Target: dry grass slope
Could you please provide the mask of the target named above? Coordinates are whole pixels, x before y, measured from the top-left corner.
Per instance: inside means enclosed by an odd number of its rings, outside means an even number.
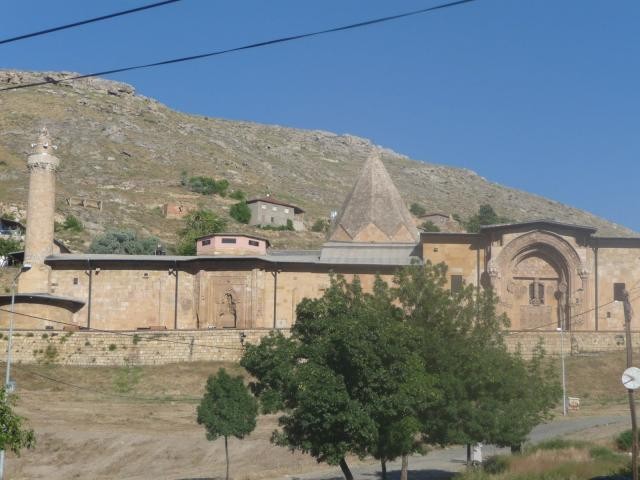
[[[181,172],[229,179],[232,189],[241,189],[252,195],[262,195],[268,192],[299,205],[307,211],[309,223],[339,208],[370,149],[379,148],[386,166],[407,203],[420,202],[429,210],[460,214],[463,218],[475,213],[481,203],[490,203],[502,215],[518,220],[545,218],[596,226],[603,235],[628,235],[634,232],[586,212],[537,196],[489,182],[472,171],[413,160],[389,150],[374,146],[367,139],[321,131],[311,131],[188,115],[174,111],[152,99],[136,94],[131,86],[101,79],[85,79],[71,84],[59,83],[28,89],[4,92],[0,96],[0,203],[24,207],[27,193],[27,177],[24,156],[38,129],[46,124],[59,147],[62,168],[60,172],[57,205],[60,213],[73,213],[85,223],[88,232],[73,240],[75,248],[83,249],[91,235],[110,227],[129,228],[156,235],[172,243],[181,221],[163,219],[156,207],[166,202],[185,201],[204,205],[226,215],[233,200],[193,195],[179,186]],[[309,233],[298,235],[269,233],[276,247],[307,248],[320,245],[323,235]],[[66,74],[0,71],[0,85],[9,85],[48,78],[63,79]],[[64,198],[72,195],[104,200],[103,212],[66,206]],[[231,224],[233,230],[249,228]]]

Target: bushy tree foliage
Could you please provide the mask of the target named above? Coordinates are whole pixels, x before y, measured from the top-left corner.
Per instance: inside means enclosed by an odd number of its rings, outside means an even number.
[[[210,375],[207,381],[205,393],[197,410],[197,422],[205,427],[207,440],[213,441],[220,437],[224,437],[226,464],[226,479],[229,480],[229,468],[228,437],[232,436],[241,439],[250,433],[255,429],[258,406],[257,402],[244,384],[241,376],[231,377],[224,369],[220,369],[216,376]]]
[[[430,220],[422,223],[419,228],[424,231],[427,232],[439,232],[440,228],[431,221]]]
[[[241,190],[237,189],[232,192],[229,196],[233,199],[240,201],[246,201],[247,197],[245,192]]]
[[[481,442],[502,445],[516,445],[522,442],[533,427],[549,417],[551,410],[560,398],[561,390],[551,367],[545,367],[542,348],[538,348],[530,362],[508,351],[504,340],[508,319],[496,313],[496,298],[491,290],[478,290],[473,286],[467,286],[453,295],[446,289],[447,281],[445,264],[428,265],[413,266],[400,271],[396,277],[398,299],[403,306],[406,321],[417,328],[421,339],[421,355],[428,368],[437,376],[441,402],[430,406],[422,420],[423,436],[428,443],[444,444]]]
[[[4,388],[0,388],[0,450],[11,451],[19,456],[21,450],[25,448],[30,449],[35,445],[35,435],[33,431],[23,425],[25,418],[16,415],[13,409],[13,405],[15,397],[9,397]]]
[[[267,411],[279,409],[286,413],[280,418],[281,430],[272,437],[276,443],[311,454],[316,460],[339,465],[347,479],[352,477],[345,458],[347,454],[372,455],[380,459],[384,469],[386,461],[413,452],[417,447],[415,437],[420,431],[420,418],[425,407],[435,401],[434,380],[427,372],[417,352],[416,338],[409,325],[401,321],[402,312],[393,304],[388,286],[380,278],[376,281],[373,294],[363,293],[358,278],[350,283],[337,276],[322,298],[314,300],[305,299],[299,304],[291,339],[274,333],[257,346],[249,346],[241,364],[258,380],[252,386]]]
[[[105,233],[94,238],[89,248],[89,253],[108,254],[148,255],[155,254],[160,241],[157,237],[140,237],[136,232],[129,230],[113,230]]]
[[[425,214],[426,213],[426,209],[420,204],[415,202],[411,204],[409,209],[412,214],[417,217],[419,217]]]
[[[230,216],[240,223],[248,224],[251,219],[251,211],[249,207],[246,202],[242,201],[235,204],[231,207],[229,212]]]
[[[508,223],[512,221],[508,217],[500,216],[496,213],[492,206],[488,204],[484,204],[479,207],[478,213],[470,217],[464,224],[464,226],[468,232],[479,232],[482,225],[488,225],[504,223]]]
[[[196,239],[202,236],[222,232],[226,227],[226,220],[222,219],[212,211],[207,209],[200,209],[188,214],[185,218],[185,227],[179,233],[180,239],[176,249],[177,253],[183,255],[195,255],[196,251]]]
[[[330,222],[326,219],[320,218],[322,219],[317,219],[313,224],[311,228],[311,231],[316,232],[326,232],[328,231],[330,226]]]
[[[0,256],[5,256],[10,253],[21,251],[23,248],[22,244],[20,241],[10,238],[0,238]]]
[[[216,180],[210,177],[202,176],[195,176],[190,178],[187,180],[183,180],[184,183],[191,191],[205,195],[210,195],[217,194],[223,197],[226,196],[229,185],[228,181],[224,179],[220,180]]]

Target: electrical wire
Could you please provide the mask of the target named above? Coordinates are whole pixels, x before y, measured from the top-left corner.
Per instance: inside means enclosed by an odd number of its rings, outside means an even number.
[[[0,91],[9,91],[51,84],[55,84],[87,78],[155,67],[191,61],[217,56],[225,54],[258,48],[334,33],[360,28],[427,13],[476,1],[477,0],[459,0],[417,10],[373,19],[331,28],[300,34],[282,37],[231,48],[150,63],[111,69],[57,80],[53,79],[2,88]]]
[[[126,15],[163,6],[181,1],[182,0],[167,0],[123,11],[116,12],[109,14],[97,17],[79,21],[64,25],[47,29],[0,40],[0,45],[10,43],[51,33],[84,25],[110,19],[117,17]]]

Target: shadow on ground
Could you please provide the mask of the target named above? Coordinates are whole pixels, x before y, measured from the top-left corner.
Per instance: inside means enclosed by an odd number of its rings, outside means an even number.
[[[409,469],[408,476],[411,480],[447,480],[452,479],[455,473],[441,470],[433,469],[415,470]],[[362,473],[354,472],[354,477],[358,478],[375,480],[380,478],[380,472]],[[400,480],[400,470],[391,470],[387,472],[387,480]],[[344,476],[337,475],[333,477],[324,477],[323,480],[344,480]],[[291,476],[291,480],[300,480],[301,477]],[[201,480],[199,479],[181,479],[184,480]],[[310,478],[309,476],[305,476],[306,480]]]

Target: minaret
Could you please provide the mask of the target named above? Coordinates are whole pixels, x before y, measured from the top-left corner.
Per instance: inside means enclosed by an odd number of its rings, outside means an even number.
[[[30,263],[32,268],[20,276],[18,290],[22,293],[48,293],[49,287],[49,274],[50,268],[44,262],[45,258],[52,254],[54,236],[55,189],[56,173],[60,162],[58,158],[52,154],[57,147],[52,145],[47,129],[43,127],[36,143],[31,145],[32,151],[28,156],[27,163],[29,174],[29,183],[24,263]]]

